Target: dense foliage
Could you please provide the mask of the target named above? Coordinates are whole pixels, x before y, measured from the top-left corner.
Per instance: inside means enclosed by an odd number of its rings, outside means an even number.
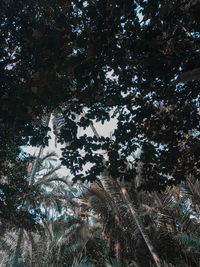
[[[180,266],[199,266],[200,243],[199,216],[200,183],[189,178],[179,186],[169,188],[163,193],[153,192],[155,193],[138,192],[134,181],[130,182],[128,192],[138,215],[142,229],[150,240],[162,264],[156,265],[136,223],[130,215],[130,211],[118,189],[112,182],[116,180],[104,176],[89,186],[82,183],[77,191],[78,186],[72,186],[68,183],[63,183],[61,178],[56,173],[56,169],[44,164],[45,160],[42,165],[45,170],[45,176],[37,175],[35,181],[40,187],[41,195],[40,202],[47,216],[42,218],[40,231],[35,232],[23,229],[23,234],[21,239],[19,229],[8,230],[1,234],[0,241],[0,262],[2,266],[67,266],[80,267],[87,266],[96,267],[145,266],[163,266],[167,267]],[[49,155],[46,159],[50,160]]]
[[[199,84],[198,77],[176,85],[170,82],[179,74],[199,67],[199,15],[200,4],[196,1],[132,1],[128,0],[106,1],[85,1],[79,0],[67,1],[59,0],[43,1],[3,0],[0,4],[0,108],[1,180],[12,175],[6,187],[1,182],[1,202],[11,194],[18,198],[10,204],[3,206],[2,217],[17,209],[15,205],[23,204],[22,199],[16,193],[20,186],[28,190],[28,185],[24,182],[25,172],[20,173],[13,188],[13,171],[17,174],[16,168],[24,168],[24,161],[19,157],[18,148],[25,144],[46,146],[48,142],[47,127],[41,123],[41,117],[55,110],[62,113],[64,123],[59,132],[58,141],[67,144],[63,150],[62,163],[70,169],[75,179],[90,180],[96,179],[106,166],[112,178],[135,179],[138,167],[137,160],[131,170],[127,170],[127,157],[138,149],[142,151],[139,164],[142,165],[139,188],[147,190],[164,190],[167,185],[178,184],[191,174],[196,180],[199,176]],[[89,126],[92,120],[104,122],[112,117],[119,119],[112,139],[83,136],[78,137],[77,132],[78,126],[85,128]],[[108,152],[108,159],[105,163],[102,154],[98,153],[100,147]],[[92,164],[85,176],[81,172],[86,163]],[[79,120],[74,116],[82,114],[84,109],[88,113]],[[4,168],[5,163],[8,168]]]

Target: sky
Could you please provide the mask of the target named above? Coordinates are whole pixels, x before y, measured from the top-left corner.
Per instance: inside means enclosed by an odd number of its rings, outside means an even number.
[[[117,127],[117,119],[115,118],[109,121],[105,121],[103,125],[101,122],[94,122],[93,120],[93,124],[99,135],[100,136],[109,137],[112,133]],[[53,152],[54,151],[60,158],[62,153],[61,148],[65,146],[60,144],[55,145],[55,136],[53,132],[53,130],[48,132],[51,138],[49,141],[49,145],[43,150],[43,155],[44,155],[49,152]],[[29,153],[32,155],[36,154],[37,156],[38,152],[39,148],[38,148],[31,146],[23,146],[22,148],[24,152]],[[89,127],[84,130],[80,127],[79,126],[78,133],[78,137],[79,137],[85,134],[89,136],[93,136],[94,135],[91,128]],[[70,173],[68,169],[64,166],[63,166],[56,172],[60,175],[65,177],[68,176],[70,181]],[[49,126],[52,129],[53,129],[52,125],[52,121],[51,119]],[[55,165],[60,164],[59,159],[58,161]]]

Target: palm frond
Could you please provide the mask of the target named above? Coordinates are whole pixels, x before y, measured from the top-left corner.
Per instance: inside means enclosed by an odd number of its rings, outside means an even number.
[[[186,246],[186,251],[199,254],[200,256],[200,237],[192,235],[193,234],[181,233],[179,234],[175,236],[174,235],[174,239],[180,243],[182,246],[183,244],[185,248]]]

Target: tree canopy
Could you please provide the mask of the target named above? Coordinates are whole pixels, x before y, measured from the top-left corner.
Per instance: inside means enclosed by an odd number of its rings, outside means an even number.
[[[10,177],[8,188],[14,188],[18,178],[23,184],[26,176],[24,169],[15,181],[12,171],[24,165],[24,161],[18,152],[21,145],[44,146],[48,144],[48,129],[40,118],[56,110],[63,115],[63,123],[58,135],[58,141],[66,144],[61,160],[70,170],[75,179],[94,181],[106,167],[113,178],[136,179],[138,164],[141,167],[139,189],[151,190],[164,190],[167,185],[177,184],[186,179],[186,176],[191,175],[198,179],[200,170],[199,159],[200,154],[199,145],[199,76],[179,79],[173,82],[180,75],[199,68],[199,47],[200,43],[199,26],[199,18],[200,4],[196,1],[158,1],[102,0],[86,1],[78,0],[66,1],[62,0],[26,1],[3,0],[0,4],[0,118],[1,178]],[[117,118],[118,124],[112,139],[100,137],[77,136],[78,127],[86,128],[94,121],[108,122],[113,117]],[[140,158],[135,160],[131,169],[127,169],[127,158],[138,149],[142,150]],[[6,194],[5,183],[1,182],[1,203]],[[109,160],[105,161],[99,149],[107,150]],[[86,163],[91,163],[91,167],[86,174],[81,174]],[[75,114],[81,115],[85,109],[87,114],[77,121]]]

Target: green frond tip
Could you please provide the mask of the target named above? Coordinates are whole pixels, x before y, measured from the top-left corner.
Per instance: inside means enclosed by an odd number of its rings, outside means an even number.
[[[91,263],[90,262],[88,257],[83,257],[85,258],[82,258],[80,262],[77,266],[78,267],[93,267],[95,266]]]

